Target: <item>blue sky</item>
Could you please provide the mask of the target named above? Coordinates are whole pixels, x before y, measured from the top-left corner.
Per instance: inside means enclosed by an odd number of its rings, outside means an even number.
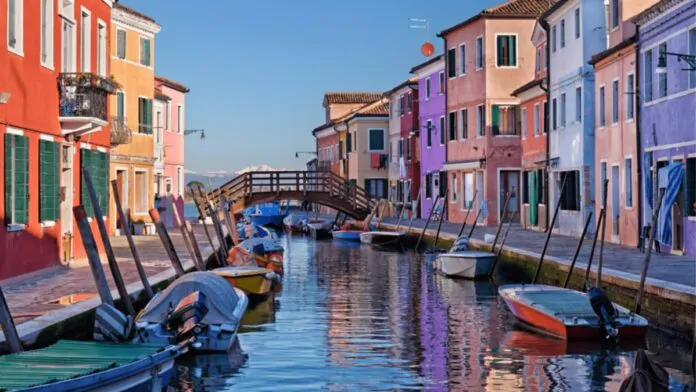
[[[178,81],[192,88],[187,98],[187,128],[205,128],[207,137],[202,141],[195,135],[188,136],[186,142],[186,168],[198,172],[222,170],[232,172],[248,166],[262,164],[293,169],[301,169],[312,156],[302,155],[296,160],[295,151],[314,150],[315,144],[310,130],[324,122],[322,100],[324,91],[385,91],[407,78],[411,67],[425,60],[419,49],[423,41],[430,40],[441,53],[443,41],[436,37],[436,33],[504,0],[356,0],[343,2],[334,0],[268,1],[210,0],[199,1],[163,0],[123,0],[120,2],[156,19],[163,28],[156,39],[155,66],[158,74]],[[408,28],[411,17],[429,19],[429,31]]]

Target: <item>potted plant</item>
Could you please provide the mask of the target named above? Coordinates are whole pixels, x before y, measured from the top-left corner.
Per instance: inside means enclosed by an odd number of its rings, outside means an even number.
[[[136,235],[144,235],[145,222],[141,219],[138,220],[133,222],[133,226],[134,228],[133,233]]]

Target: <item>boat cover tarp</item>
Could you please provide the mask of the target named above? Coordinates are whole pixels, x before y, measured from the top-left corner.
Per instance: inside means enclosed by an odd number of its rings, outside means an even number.
[[[240,321],[234,315],[234,311],[240,299],[236,292],[225,279],[211,272],[196,271],[182,276],[173,283],[165,290],[157,294],[148,304],[139,317],[137,321],[160,323],[166,320],[170,310],[175,308],[185,297],[194,292],[198,291],[203,293],[207,299],[208,312],[201,321],[205,324],[231,324],[235,325]]]
[[[306,222],[309,219],[308,214],[296,214],[294,213],[287,216],[283,219],[284,224],[288,225],[297,226],[302,222]]]
[[[674,162],[660,169],[658,175],[658,185],[660,189],[664,189],[664,195],[658,217],[658,230],[657,235],[660,242],[667,245],[672,245],[672,214],[671,207],[675,202],[681,187],[683,174],[682,163]]]
[[[7,391],[18,390],[50,383],[68,380],[88,375],[144,359],[163,350],[165,346],[157,344],[89,342],[75,341],[59,341],[54,345],[41,349],[6,355],[0,357],[0,391]]]
[[[253,254],[254,249],[260,246],[263,249],[263,253],[271,252],[275,252],[282,251],[283,247],[281,246],[279,240],[267,237],[259,238],[261,237],[252,237],[240,243],[240,246],[249,252]]]
[[[643,350],[638,350],[634,362],[634,372],[627,378],[623,381],[618,392],[665,392],[669,391],[669,376],[666,370],[660,365],[650,360]]]

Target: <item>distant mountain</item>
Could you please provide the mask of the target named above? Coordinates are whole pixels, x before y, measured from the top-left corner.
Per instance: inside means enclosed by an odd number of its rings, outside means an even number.
[[[239,175],[250,172],[269,171],[284,171],[288,170],[281,168],[277,169],[265,164],[255,166],[250,166],[239,170],[233,173],[229,173],[223,170],[213,171],[203,173],[199,173],[189,170],[185,170],[185,183],[187,184],[194,180],[202,183],[207,187],[217,188]]]

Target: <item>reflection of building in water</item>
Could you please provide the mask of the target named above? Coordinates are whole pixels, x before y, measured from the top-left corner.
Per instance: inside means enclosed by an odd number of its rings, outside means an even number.
[[[505,391],[529,391],[525,387],[526,381],[524,377],[520,372],[521,364],[513,362],[508,358],[497,358],[494,356],[488,356],[484,358],[484,364],[489,370],[485,383],[485,390],[490,392]]]
[[[447,368],[448,322],[446,305],[434,286],[434,276],[426,271],[421,276],[420,315],[419,319],[420,327],[420,343],[422,350],[421,375],[425,380],[426,385],[424,389],[430,391],[448,391],[447,383],[448,379]]]

